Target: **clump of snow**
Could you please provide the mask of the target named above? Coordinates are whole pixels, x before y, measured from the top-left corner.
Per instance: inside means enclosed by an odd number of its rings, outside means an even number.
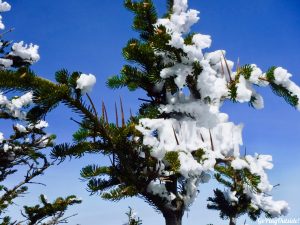
[[[8,98],[1,93],[0,94],[0,110],[9,114],[12,116],[21,120],[25,119],[26,115],[26,113],[22,108],[27,106],[31,104],[32,103],[33,93],[31,92],[29,92],[19,97],[17,97],[12,100],[11,101],[7,99]]]
[[[245,156],[245,159],[236,158],[236,159],[232,161],[231,165],[233,168],[238,170],[246,168],[253,174],[260,176],[260,182],[257,187],[261,192],[253,192],[251,187],[246,184],[244,186],[244,193],[248,195],[252,199],[252,203],[253,207],[262,209],[269,213],[272,217],[276,217],[287,214],[289,209],[287,202],[283,201],[274,201],[272,197],[269,194],[273,187],[268,181],[268,177],[265,171],[267,169],[272,169],[273,167],[272,160],[272,156],[268,155],[261,155],[255,154],[255,156],[251,156],[249,155]]]
[[[27,130],[24,126],[20,124],[16,124],[15,127],[20,133],[24,133],[28,131]]]
[[[3,146],[3,151],[6,152],[11,149],[12,149],[11,145],[10,147],[9,144],[5,143]]]
[[[8,102],[8,100],[6,96],[4,96],[1,92],[0,94],[0,105],[6,105]]]
[[[34,124],[29,124],[28,128],[29,127],[31,129],[35,128],[36,129],[41,129],[45,128],[49,126],[48,122],[44,121],[45,120],[41,120],[36,123]]]
[[[9,59],[0,58],[0,68],[3,67],[4,68],[8,68],[12,66],[13,65],[13,61]]]
[[[250,197],[252,201],[252,206],[255,208],[259,208],[267,212],[273,217],[278,217],[283,215],[287,215],[290,209],[287,202],[283,201],[274,201],[272,196],[267,195],[263,193],[259,193],[253,192],[249,186],[245,184],[244,189],[244,193]]]
[[[33,126],[37,129],[42,129],[47,127],[50,125],[45,121],[41,120],[36,124]]]
[[[211,45],[212,41],[210,36],[209,35],[195,34],[192,39],[192,41],[195,45],[196,48],[201,49],[209,48]]]
[[[17,56],[24,60],[26,62],[32,64],[36,62],[40,59],[40,56],[38,52],[39,46],[31,44],[29,45],[25,44],[25,46],[23,41],[22,41],[18,43],[14,43],[12,47],[12,52],[8,53],[13,56]]]
[[[249,81],[254,84],[261,85],[266,84],[265,82],[260,79],[260,78],[264,77],[263,73],[261,69],[256,66],[258,65],[252,64],[251,67],[252,67],[252,71],[250,77],[249,76]]]
[[[0,144],[2,144],[4,140],[4,136],[3,133],[0,132]]]
[[[20,97],[16,98],[12,100],[12,103],[15,108],[19,109],[32,103],[33,95],[33,93],[31,92],[29,92]]]
[[[237,98],[236,96],[237,101],[241,102],[241,103],[245,102],[249,102],[251,98],[252,94],[252,90],[250,88],[249,84],[243,76],[241,76],[237,85]]]
[[[224,195],[227,201],[232,202],[238,202],[238,198],[236,196],[236,191],[232,191],[227,189],[228,190],[224,191]]]
[[[82,201],[82,198],[80,197],[74,197],[69,199],[71,200],[69,201]]]
[[[81,89],[82,94],[85,94],[91,92],[96,82],[96,77],[94,75],[90,74],[81,74],[79,78],[77,80],[77,89]]]
[[[195,200],[198,194],[198,187],[201,182],[201,178],[197,177],[187,178],[185,185],[185,190],[186,194],[182,196],[184,202],[187,207],[191,205]]]
[[[162,183],[155,181],[151,181],[148,186],[147,189],[148,192],[154,194],[154,195],[158,195],[164,198],[169,201],[171,201],[177,197],[172,193],[170,193],[168,192],[164,183]]]
[[[236,158],[231,162],[231,165],[234,169],[238,170],[242,170],[242,169],[250,167],[249,166],[249,164],[244,160],[240,158]]]
[[[279,67],[274,70],[274,78],[275,78],[274,82],[279,85],[281,85],[291,92],[294,95],[298,98],[298,102],[297,109],[300,110],[300,87],[290,80],[290,76],[291,78],[292,76],[287,70],[282,68],[283,67]]]
[[[9,3],[5,2],[4,2],[1,0],[0,1],[0,13],[10,11],[11,9],[11,7]]]
[[[247,168],[251,173],[259,176],[260,178],[260,182],[258,186],[259,189],[264,192],[269,192],[272,190],[273,186],[269,183],[267,174],[266,174],[265,170],[269,170],[273,168],[272,160],[272,156],[270,155],[260,155],[256,153],[254,156],[248,155],[243,159],[239,158],[234,159],[231,163],[231,165],[234,169],[239,170]]]
[[[282,68],[283,67],[279,67],[275,69],[274,72],[275,83],[280,84],[284,84],[288,82],[289,82],[290,77],[292,76],[287,70]]]
[[[254,108],[257,109],[263,109],[264,107],[264,101],[263,97],[259,94],[255,92],[253,92],[253,96],[255,99],[255,101],[253,103]]]
[[[41,141],[39,143],[39,147],[43,148],[47,146],[49,143],[49,135],[44,135],[41,137]]]
[[[197,162],[193,157],[191,153],[184,152],[180,152],[178,158],[180,162],[180,168],[179,170],[181,175],[187,178],[196,176],[202,173],[203,169],[202,165]]]
[[[269,192],[272,190],[273,186],[269,183],[267,174],[266,174],[265,170],[268,169],[270,169],[269,170],[273,168],[272,160],[272,156],[270,155],[260,155],[256,153],[254,157],[249,155],[248,154],[245,158],[249,165],[249,169],[251,173],[260,176],[260,183],[258,186],[259,189],[264,192]]]
[[[183,64],[177,64],[172,67],[166,68],[161,71],[161,77],[165,79],[171,76],[176,76],[175,82],[179,88],[183,88],[183,86],[185,82],[186,77],[192,72],[192,68],[190,66],[186,66]]]

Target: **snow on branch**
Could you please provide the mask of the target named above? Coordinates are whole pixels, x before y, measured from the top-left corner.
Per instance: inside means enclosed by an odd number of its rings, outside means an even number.
[[[249,173],[245,179],[251,174],[259,177],[259,182],[250,184],[246,183],[241,187],[243,191],[236,196],[237,190],[232,186],[229,191],[224,192],[227,200],[237,202],[241,196],[251,199],[251,207],[262,210],[273,217],[284,215],[288,212],[288,204],[284,201],[274,201],[269,194],[273,187],[269,182],[265,170],[272,168],[272,156],[259,155],[242,157],[240,153],[240,147],[243,143],[242,138],[242,131],[243,125],[236,125],[229,121],[229,116],[221,111],[221,107],[226,99],[242,103],[247,102],[255,108],[260,109],[264,107],[263,97],[255,91],[255,86],[271,86],[275,93],[283,97],[292,105],[300,110],[300,88],[290,80],[291,74],[281,67],[271,69],[265,73],[254,64],[238,67],[234,71],[234,63],[226,58],[226,50],[207,52],[212,43],[210,35],[196,34],[189,35],[191,28],[199,19],[199,12],[188,8],[187,0],[174,0],[172,13],[166,17],[158,19],[154,26],[158,35],[164,32],[169,36],[169,41],[166,45],[181,51],[180,58],[174,58],[172,54],[164,49],[154,48],[156,56],[160,56],[167,66],[160,71],[160,81],[157,85],[157,89],[161,90],[163,86],[173,78],[176,87],[173,91],[166,90],[167,101],[159,106],[160,113],[171,117],[157,119],[141,118],[136,128],[143,134],[143,144],[152,148],[151,155],[163,163],[160,169],[162,175],[171,175],[177,173],[186,179],[183,192],[179,194],[167,192],[167,182],[159,181],[154,181],[149,184],[148,191],[153,194],[159,195],[170,202],[176,198],[182,198],[187,208],[193,202],[197,194],[198,183],[208,182],[211,173],[217,173],[216,168],[225,165],[235,171]],[[170,163],[165,157],[171,152],[177,152],[178,159],[180,164],[177,171],[170,171]],[[193,74],[194,87],[199,94],[193,96],[189,80]],[[195,74],[195,64],[200,66],[200,74]],[[185,91],[188,86],[189,91]],[[202,179],[204,175],[207,179]]]

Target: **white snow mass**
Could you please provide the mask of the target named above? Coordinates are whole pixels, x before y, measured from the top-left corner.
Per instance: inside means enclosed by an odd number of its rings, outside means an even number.
[[[29,45],[25,44],[25,46],[23,41],[22,41],[18,43],[14,43],[12,47],[12,52],[8,53],[13,56],[17,56],[23,59],[24,61],[29,63],[32,64],[36,62],[40,59],[40,55],[38,53],[39,46],[31,44]]]
[[[91,92],[96,82],[96,77],[94,75],[90,74],[81,74],[79,78],[77,80],[77,89],[81,89],[81,91],[83,95],[87,93]]]

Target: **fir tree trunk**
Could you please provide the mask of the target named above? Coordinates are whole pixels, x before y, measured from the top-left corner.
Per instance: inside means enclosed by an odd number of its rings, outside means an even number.
[[[183,213],[179,212],[169,212],[171,213],[164,214],[164,218],[165,218],[166,225],[182,225],[182,221]]]
[[[231,217],[230,220],[230,221],[229,225],[236,225],[236,218],[235,217]]]

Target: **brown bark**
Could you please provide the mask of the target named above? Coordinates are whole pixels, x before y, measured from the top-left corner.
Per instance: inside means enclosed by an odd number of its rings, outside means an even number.
[[[167,225],[182,225],[182,222],[183,212],[179,212],[173,211],[174,212],[165,213],[164,216],[166,224]]]

